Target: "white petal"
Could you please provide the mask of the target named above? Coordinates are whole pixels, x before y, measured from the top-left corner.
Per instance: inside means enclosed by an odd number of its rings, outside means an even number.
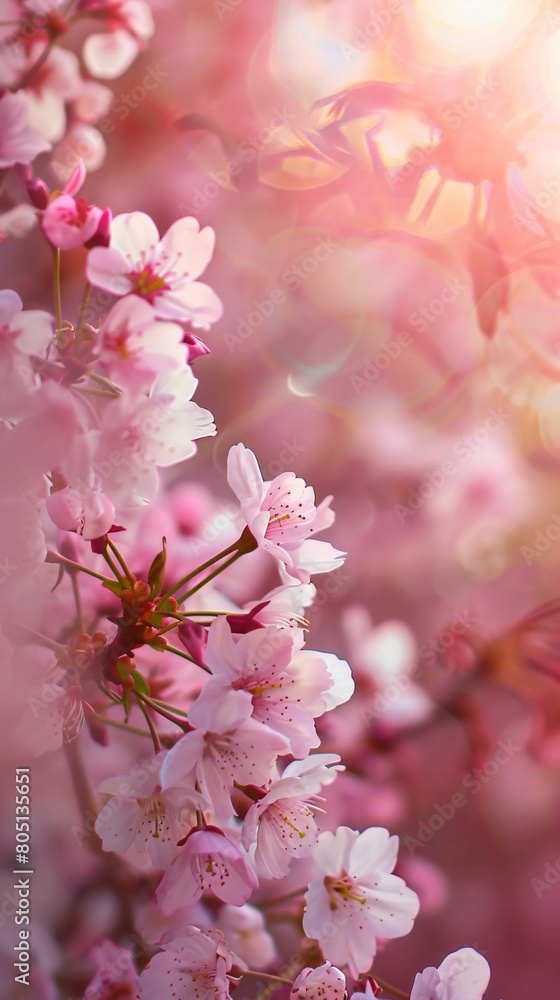
[[[93,76],[105,79],[114,79],[122,75],[129,68],[139,51],[138,41],[125,29],[119,29],[115,32],[97,33],[90,34],[83,45],[83,57],[86,67]]]

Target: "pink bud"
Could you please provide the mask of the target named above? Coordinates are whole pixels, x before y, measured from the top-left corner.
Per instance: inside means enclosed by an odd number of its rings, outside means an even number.
[[[67,195],[74,196],[84,183],[86,176],[86,170],[83,159],[80,158],[79,163],[70,176],[64,188],[62,193]]]
[[[112,219],[112,212],[110,208],[106,208],[101,214],[96,231],[90,240],[86,241],[88,249],[98,246],[108,247],[110,243],[110,230]]]
[[[205,665],[205,658],[208,635],[207,629],[203,625],[186,620],[178,626],[178,633],[182,643],[189,654],[201,665]]]
[[[32,205],[39,210],[44,210],[47,208],[49,201],[49,190],[45,182],[41,178],[36,178],[27,182],[27,192]]]
[[[211,353],[210,349],[206,344],[193,334],[190,332],[185,332],[182,342],[187,345],[188,351],[187,362],[190,363],[198,357]]]

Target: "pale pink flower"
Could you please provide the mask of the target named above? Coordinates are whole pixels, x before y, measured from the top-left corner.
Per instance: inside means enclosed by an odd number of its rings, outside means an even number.
[[[117,505],[136,506],[149,502],[155,496],[159,483],[157,467],[168,467],[193,456],[196,452],[195,439],[216,434],[212,414],[190,400],[199,383],[188,366],[182,369],[163,373],[153,382],[148,396],[119,398],[105,408],[94,456],[94,463],[101,476],[103,492]]]
[[[51,493],[46,502],[46,509],[53,523],[62,530],[75,532],[80,535],[86,540],[92,540],[106,534],[114,523],[115,519],[115,513],[114,506],[100,490],[93,489],[84,495],[82,491],[66,487],[61,490]]]
[[[49,142],[56,142],[61,139],[66,131],[67,123],[66,105],[78,96],[82,87],[82,82],[78,57],[67,49],[55,45],[50,51],[47,59],[33,77],[25,92],[29,102],[29,114],[28,123],[35,132]],[[11,57],[18,70],[18,82],[34,66],[44,50],[45,44],[41,39],[27,44],[9,46]]]
[[[278,958],[274,940],[266,928],[263,913],[248,902],[241,906],[235,906],[225,903],[220,909],[216,919],[216,924],[223,933],[226,940],[235,955],[246,963],[249,968],[258,970],[267,968]]]
[[[96,831],[102,840],[104,850],[126,852],[133,844],[138,852],[148,852],[153,865],[160,868],[168,868],[177,856],[177,844],[196,820],[196,810],[207,806],[202,796],[194,790],[176,787],[162,793],[160,782],[160,768],[167,753],[163,750],[150,761],[135,765],[130,774],[117,776],[104,780],[99,787],[99,792],[112,796],[99,812],[95,825]]]
[[[120,386],[136,393],[149,389],[157,376],[168,370],[184,368],[187,362],[187,348],[183,342],[183,329],[176,323],[159,321],[152,306],[146,301],[133,295],[120,298],[109,311],[100,329],[100,352],[98,370]]]
[[[53,150],[52,161],[52,168],[60,184],[64,183],[78,164],[80,157],[84,162],[88,174],[98,170],[104,163],[107,152],[107,147],[102,133],[92,125],[80,120],[73,120],[62,138],[58,141]],[[79,157],[77,150],[81,151]]]
[[[304,583],[308,583],[312,572],[324,572],[341,564],[345,555],[326,543],[316,543],[313,536],[331,525],[334,520],[334,512],[329,509],[332,497],[328,497],[316,508],[314,490],[292,472],[285,472],[265,484],[255,454],[240,443],[231,448],[228,455],[227,470],[228,483],[240,502],[242,516],[259,547],[279,560],[289,574]]]
[[[51,244],[59,249],[68,250],[87,243],[97,231],[103,212],[98,206],[88,204],[87,200],[81,196],[76,200],[74,196],[83,184],[86,176],[85,162],[81,159],[68,180],[61,194],[50,201],[43,215],[41,222],[43,231]]]
[[[153,306],[157,316],[166,319],[185,321],[189,320],[196,326],[206,329],[222,315],[222,304],[210,286],[196,280],[206,268],[212,256],[215,238],[213,230],[209,227],[200,230],[197,220],[189,216],[175,221],[161,239],[156,225],[149,216],[141,211],[115,216],[111,225],[111,246],[93,248],[89,253],[86,268],[87,279],[95,286],[106,290],[117,296],[133,293],[142,297]]]
[[[110,940],[104,940],[101,944],[91,949],[90,958],[97,964],[98,968],[83,995],[83,1000],[111,1000],[118,996],[119,1000],[136,1000],[139,981],[130,952],[126,949],[119,947]]]
[[[239,977],[230,973],[236,957],[229,950],[222,934],[215,929],[204,933],[196,926],[188,926],[179,934],[168,939],[166,935],[160,943],[164,950],[153,957],[140,977],[138,997],[142,1000],[229,1000],[230,985],[239,982]]]
[[[80,733],[85,721],[80,687],[76,685],[70,687],[64,686],[65,678],[63,672],[57,668],[51,675],[52,680],[33,689],[27,700],[27,706],[21,720],[19,731],[36,757],[59,749],[63,744],[72,742]]]
[[[366,608],[355,606],[345,609],[343,623],[351,648],[354,673],[358,672],[361,680],[376,694],[365,711],[369,718],[380,720],[382,724],[400,729],[426,721],[434,712],[434,702],[420,685],[416,684],[413,679],[417,658],[417,644],[414,636],[404,622],[390,620],[374,627]]]
[[[324,964],[313,968],[308,967],[303,969],[296,978],[290,991],[290,1000],[344,1000],[346,991],[346,980],[344,974],[328,961]]]
[[[122,75],[128,69],[147,40],[153,35],[155,28],[152,13],[148,4],[142,0],[116,0],[109,6],[93,3],[86,3],[82,5],[88,9],[101,8],[104,12],[107,32],[90,34],[84,43],[83,52],[84,63],[92,76],[107,79],[114,79]]]
[[[3,385],[0,412],[3,418],[15,416],[12,410],[22,404],[26,405],[29,391],[40,384],[34,366],[34,358],[40,368],[46,357],[54,335],[54,319],[49,313],[39,310],[23,310],[23,304],[19,295],[13,290],[0,290],[0,375]]]
[[[247,851],[256,840],[255,861],[258,873],[268,878],[281,878],[287,875],[292,858],[309,855],[318,835],[314,815],[322,800],[317,795],[322,785],[332,782],[340,768],[340,756],[332,754],[318,754],[309,756],[305,761],[295,761],[288,765],[279,779],[272,782],[265,795],[251,806],[244,819],[242,834],[242,842]]]
[[[265,784],[269,779],[278,756],[289,752],[289,744],[283,736],[250,717],[252,709],[251,698],[247,691],[229,691],[226,697],[207,702],[197,699],[189,711],[189,721],[197,727],[195,731],[186,733],[170,751],[162,766],[161,775],[162,787],[166,789],[183,780],[196,781],[202,792],[211,803],[216,816],[225,817],[232,814],[230,797],[234,780],[242,784]]]
[[[196,830],[189,835],[178,856],[164,876],[156,891],[156,898],[164,915],[169,915],[179,908],[193,906],[205,892],[212,892],[223,901],[238,906],[246,902],[254,889],[258,888],[258,881],[248,862],[237,847],[222,831],[215,827],[209,827],[203,830]]]
[[[389,835],[386,829],[378,827],[370,828],[360,833],[342,825],[334,834],[328,831],[321,833],[313,850],[313,863],[318,876],[312,879],[305,897],[307,903],[302,925],[308,937],[316,939],[325,957],[345,969],[347,965],[353,978],[369,969],[377,950],[377,938],[395,938],[407,934],[411,929],[419,908],[418,896],[400,878],[392,874],[397,859],[398,837]]]
[[[22,92],[16,93],[5,93],[0,99],[0,168],[10,167],[17,163],[29,163],[40,153],[47,151],[51,148],[50,142],[34,132],[28,123],[29,113],[29,102],[28,95]]]
[[[319,745],[311,708],[318,704],[332,683],[326,664],[318,658],[307,664],[313,668],[305,673],[291,670],[296,648],[294,634],[289,630],[269,627],[252,631],[235,637],[223,616],[213,622],[209,630],[205,657],[213,675],[204,687],[195,705],[195,710],[217,711],[219,705],[231,698],[233,693],[245,692],[249,696],[253,719],[270,727],[289,741],[289,750],[297,757],[305,757],[312,748]]]
[[[302,628],[306,628],[309,623],[303,615],[304,610],[312,604],[316,594],[316,588],[310,584],[282,585],[267,593],[257,605],[253,603],[245,606],[238,614],[228,615],[228,619],[233,631],[240,633],[267,626],[275,626],[279,628],[290,629],[298,636]]]
[[[437,968],[431,967],[416,975],[411,993],[410,1000],[481,1000],[490,979],[490,967],[486,959],[472,948],[462,948],[448,955]]]
[[[72,113],[80,122],[93,125],[101,118],[109,113],[114,96],[110,88],[94,80],[83,80],[80,91],[72,103]]]
[[[15,206],[7,211],[0,214],[0,243],[9,237],[13,237],[20,238],[25,236],[34,228],[37,223],[37,213],[33,205],[26,203],[22,203]]]

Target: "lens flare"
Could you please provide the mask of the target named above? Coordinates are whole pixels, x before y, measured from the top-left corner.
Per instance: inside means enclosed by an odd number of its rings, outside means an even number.
[[[478,61],[508,50],[516,44],[524,30],[533,18],[541,5],[540,0],[456,0],[452,3],[447,0],[419,0],[417,10],[421,29],[430,41],[443,49],[461,56],[465,62]]]

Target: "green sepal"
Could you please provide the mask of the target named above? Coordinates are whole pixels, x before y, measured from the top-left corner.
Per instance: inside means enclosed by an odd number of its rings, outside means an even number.
[[[150,597],[153,599],[155,595],[159,594],[161,591],[167,556],[166,541],[166,537],[162,537],[162,548],[161,552],[157,554],[152,563],[148,573],[148,583],[151,588],[151,592]]]
[[[102,583],[102,587],[106,588],[116,595],[120,597],[123,589],[122,584],[117,581],[106,581]]]
[[[144,677],[136,670],[130,671],[130,675],[134,680],[135,684],[134,688],[135,692],[146,695],[150,698],[151,691],[148,683]]]

